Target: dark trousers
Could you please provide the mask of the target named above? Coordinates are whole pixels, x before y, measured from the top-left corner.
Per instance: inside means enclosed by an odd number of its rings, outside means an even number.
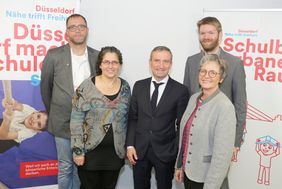
[[[78,168],[78,173],[81,184],[80,189],[114,189],[116,185],[118,178],[120,170],[115,170],[111,171],[105,170],[92,171],[81,169]]]
[[[185,173],[184,174],[184,183],[185,189],[203,189],[204,185],[204,183],[199,183],[191,180],[187,177]]]
[[[152,147],[149,147],[144,159],[140,160],[137,160],[137,164],[133,166],[134,188],[137,189],[150,189],[151,171],[154,166],[155,172],[155,176],[157,183],[157,188],[160,189],[171,189],[172,187],[172,181],[174,173],[174,167],[175,161],[167,162],[163,162],[158,159],[156,155],[153,151]]]

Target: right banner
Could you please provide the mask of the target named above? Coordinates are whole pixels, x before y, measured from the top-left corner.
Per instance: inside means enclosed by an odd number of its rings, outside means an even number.
[[[282,27],[281,22],[282,14],[282,10],[235,10],[204,10],[204,16],[213,16],[218,18],[222,25],[223,29],[223,37],[221,44],[224,50],[242,59],[245,67],[247,87],[247,114],[242,145],[236,160],[232,162],[229,177],[230,189],[259,189],[264,188],[273,189],[277,189],[281,188],[282,162],[281,148],[282,136]]]

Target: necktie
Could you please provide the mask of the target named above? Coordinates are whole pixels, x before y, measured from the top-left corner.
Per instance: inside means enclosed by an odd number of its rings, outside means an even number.
[[[154,81],[153,81],[155,88],[155,89],[152,95],[151,100],[151,105],[153,112],[155,109],[157,104],[158,94],[158,89],[160,85],[165,84],[163,83],[157,83]]]

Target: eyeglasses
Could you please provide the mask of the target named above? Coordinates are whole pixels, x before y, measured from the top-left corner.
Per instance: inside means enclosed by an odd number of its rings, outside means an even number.
[[[112,61],[104,60],[106,61],[102,61],[102,65],[103,64],[107,66],[111,65],[110,64],[114,66],[116,66],[120,63],[117,61]]]
[[[212,78],[216,77],[217,74],[221,74],[213,70],[210,70],[208,71],[204,69],[200,69],[199,71],[199,75],[201,76],[205,76],[207,73],[209,77]]]
[[[72,25],[66,28],[72,32],[77,31],[83,31],[88,27],[85,25]]]

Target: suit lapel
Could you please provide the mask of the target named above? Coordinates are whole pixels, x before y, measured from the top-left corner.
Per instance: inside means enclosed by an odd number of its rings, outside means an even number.
[[[152,78],[147,78],[149,79],[145,80],[144,90],[145,96],[145,100],[144,104],[148,105],[147,106],[147,108],[148,112],[152,112],[151,102],[150,101],[151,99],[150,94],[150,90],[151,82]]]
[[[165,105],[165,103],[168,98],[169,92],[170,92],[173,85],[171,81],[171,78],[169,77],[168,81],[161,97],[159,103],[158,103],[155,111],[158,111],[159,110],[161,106]]]
[[[90,73],[91,76],[96,75],[95,67],[95,63],[96,64],[94,55],[90,48],[87,47],[88,55],[88,59],[90,67],[90,69],[91,75]]]
[[[64,70],[66,78],[66,82],[65,82],[66,84],[65,88],[67,92],[68,92],[70,96],[73,96],[74,89],[73,86],[73,82],[72,67],[71,56],[70,47],[68,44],[64,49],[65,53],[64,51],[65,59],[64,57],[63,62],[64,66],[62,67],[66,68]]]

